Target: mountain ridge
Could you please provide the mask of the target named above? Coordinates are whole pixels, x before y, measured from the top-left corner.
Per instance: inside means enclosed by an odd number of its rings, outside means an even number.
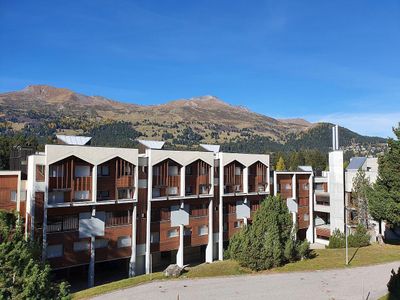
[[[27,135],[36,135],[47,139],[52,138],[58,133],[69,134],[91,134],[104,144],[111,144],[111,140],[118,140],[120,144],[125,145],[124,139],[142,138],[146,139],[165,140],[169,145],[179,148],[187,148],[199,143],[215,143],[225,145],[232,145],[252,140],[257,140],[256,144],[263,145],[260,151],[267,151],[266,147],[276,148],[289,143],[296,144],[300,147],[308,148],[308,144],[299,142],[306,136],[313,133],[313,129],[323,127],[323,132],[328,138],[320,148],[327,150],[331,134],[329,128],[322,123],[312,123],[300,118],[278,119],[252,111],[245,107],[232,105],[215,96],[209,95],[178,99],[155,105],[144,105],[120,102],[100,96],[89,96],[64,88],[59,88],[46,85],[31,85],[19,91],[8,92],[0,94],[0,120],[5,124],[0,129],[0,133],[9,135],[20,133]],[[377,137],[364,137],[346,130],[348,137],[346,147],[350,145],[373,145],[385,143],[384,139]],[[315,146],[314,141],[304,138]]]

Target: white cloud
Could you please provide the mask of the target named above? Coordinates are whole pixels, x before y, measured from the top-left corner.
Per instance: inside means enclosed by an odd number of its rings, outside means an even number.
[[[392,131],[392,127],[397,126],[400,121],[400,112],[394,112],[390,113],[356,113],[352,114],[348,113],[335,113],[327,115],[317,116],[310,116],[305,118],[313,122],[328,122],[340,125],[351,130],[363,135],[375,136],[388,137],[395,137]]]

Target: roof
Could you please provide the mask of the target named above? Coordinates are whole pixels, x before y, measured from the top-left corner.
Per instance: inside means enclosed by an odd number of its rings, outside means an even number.
[[[58,139],[64,143],[70,145],[81,145],[79,146],[86,145],[92,138],[93,137],[82,136],[78,136],[60,135],[56,135],[57,139]]]
[[[218,153],[220,150],[220,145],[203,144],[200,144],[200,148],[201,147],[205,150],[211,152]]]
[[[354,157],[352,158],[351,159],[349,165],[348,164],[347,170],[359,170],[364,164],[367,159],[366,157]]]
[[[138,142],[144,146],[149,149],[158,149],[158,150],[162,149],[165,143],[166,142],[161,141],[145,140],[138,140]]]
[[[312,172],[313,170],[312,166],[298,166],[298,170],[308,172]]]

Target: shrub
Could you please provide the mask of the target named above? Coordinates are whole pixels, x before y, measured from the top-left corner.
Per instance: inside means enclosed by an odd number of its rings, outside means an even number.
[[[366,227],[361,224],[359,224],[356,229],[354,234],[350,234],[349,237],[349,246],[352,247],[364,247],[369,245],[370,243],[370,238],[371,238],[366,228]]]
[[[310,244],[309,242],[305,240],[300,243],[297,248],[298,254],[301,259],[310,259],[314,257],[315,257],[315,255],[314,251],[310,249]]]
[[[327,247],[330,248],[344,248],[345,246],[345,234],[340,231],[341,230],[335,229],[329,239],[329,243]]]
[[[348,235],[348,246],[351,247],[357,248],[358,247],[364,247],[369,245],[370,243],[370,236],[368,233],[366,228],[362,224],[358,224],[355,230],[355,232]],[[329,243],[328,248],[344,248],[345,246],[345,234],[336,229],[331,236],[329,240]]]
[[[390,279],[387,285],[389,293],[389,299],[400,299],[400,266],[397,273],[392,269],[391,274],[392,274]]]

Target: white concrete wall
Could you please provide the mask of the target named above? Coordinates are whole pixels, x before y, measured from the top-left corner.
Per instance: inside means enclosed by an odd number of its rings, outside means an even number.
[[[336,228],[344,232],[344,215],[344,182],[343,155],[343,151],[334,151],[329,153],[329,180],[328,185],[330,196],[330,228],[332,233]]]

